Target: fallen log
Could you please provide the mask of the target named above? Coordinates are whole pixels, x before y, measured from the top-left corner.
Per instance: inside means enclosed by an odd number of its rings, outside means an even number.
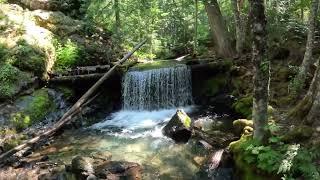
[[[51,82],[68,82],[72,81],[71,82],[83,80],[89,80],[102,78],[101,77],[105,74],[101,73],[96,73],[92,74],[80,75],[64,76],[60,76],[54,77],[49,80]]]
[[[146,39],[140,43],[130,52],[126,55],[120,60],[106,73],[81,97],[60,119],[52,128],[45,132],[35,137],[16,147],[0,155],[0,163],[4,162],[5,159],[11,156],[17,152],[38,142],[42,139],[43,139],[47,138],[51,136],[73,118],[77,113],[81,112],[81,109],[90,98],[93,94],[100,86],[114,71],[118,66],[122,64],[136,51],[144,44],[146,43]]]

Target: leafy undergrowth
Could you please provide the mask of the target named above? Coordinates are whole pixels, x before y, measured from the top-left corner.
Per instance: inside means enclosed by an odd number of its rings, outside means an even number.
[[[305,179],[320,179],[320,168],[316,165],[315,161],[320,157],[320,151],[317,149],[320,147],[309,147],[305,145],[294,143],[285,143],[282,137],[283,136],[271,135],[267,143],[262,143],[254,139],[253,139],[251,135],[243,135],[240,140],[234,142],[230,144],[230,148],[235,155],[236,164],[242,172],[243,177],[252,177],[255,175],[262,175],[271,179],[279,179],[279,178],[288,180],[300,178]],[[271,128],[277,128],[275,125]]]

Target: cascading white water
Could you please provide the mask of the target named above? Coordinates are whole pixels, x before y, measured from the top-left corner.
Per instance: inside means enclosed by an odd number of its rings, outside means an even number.
[[[168,121],[175,112],[177,108],[182,108],[187,112],[193,111],[191,105],[193,104],[192,93],[191,70],[185,65],[180,64],[178,65],[166,68],[155,69],[143,71],[130,71],[124,76],[122,84],[123,107],[121,111],[113,113],[107,117],[105,121],[93,125],[93,128],[102,130],[103,131],[109,131],[115,129],[123,129],[114,133],[117,135],[133,138],[150,135],[155,132],[153,131],[161,132],[162,123]],[[142,128],[145,132],[140,132]]]
[[[126,74],[123,80],[123,110],[151,110],[168,109],[172,108],[185,106],[193,104],[192,97],[191,74],[190,69],[185,65],[177,65],[173,67],[155,69],[143,71],[131,71]]]

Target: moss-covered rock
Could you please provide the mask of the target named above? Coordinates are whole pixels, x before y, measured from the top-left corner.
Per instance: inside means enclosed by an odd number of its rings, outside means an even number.
[[[313,132],[313,128],[309,126],[304,125],[300,125],[293,128],[287,133],[282,137],[282,140],[286,142],[300,142],[304,140],[307,140],[312,137]]]
[[[26,136],[22,135],[23,134],[18,134],[14,129],[10,129],[6,128],[0,130],[0,147],[4,152],[9,150],[20,144],[21,144],[22,141],[26,140]],[[0,154],[1,154],[1,150],[0,150]]]
[[[19,68],[20,70],[25,71],[34,72],[35,76],[42,77],[43,73],[45,73],[45,69],[46,65],[45,66],[46,61],[46,57],[43,51],[37,47],[34,46],[29,44],[24,40],[21,40],[17,42],[17,46],[12,50],[11,54],[14,58],[12,63],[14,66]]]
[[[237,100],[233,105],[234,110],[245,118],[250,119],[251,119],[252,115],[253,98],[252,96],[246,96],[248,97],[243,97]]]
[[[253,122],[252,120],[242,119],[237,119],[239,120],[235,120],[233,123],[234,130],[235,134],[240,135],[243,133],[248,134],[248,133],[253,131]]]
[[[132,69],[140,71],[155,69],[165,68],[167,67],[171,67],[176,65],[179,64],[177,61],[169,60],[158,60],[154,61],[142,63],[139,63],[133,67],[132,68]]]
[[[56,107],[56,106],[49,94],[47,89],[41,89],[36,91],[30,96],[25,96],[23,97],[18,100],[21,107],[21,111],[11,114],[11,121],[18,131],[22,130],[27,127],[41,120],[49,113],[53,111]]]
[[[176,113],[162,130],[163,134],[171,138],[177,142],[179,143],[183,142],[184,143],[188,141],[191,137],[191,129],[190,131],[191,125],[191,119],[182,109],[178,109]]]
[[[31,75],[27,73],[21,71],[17,68],[12,66],[12,65],[5,63],[0,63],[0,85],[1,83],[0,90],[0,100],[3,100],[8,98],[12,98],[15,94],[19,93],[22,89],[32,82]]]

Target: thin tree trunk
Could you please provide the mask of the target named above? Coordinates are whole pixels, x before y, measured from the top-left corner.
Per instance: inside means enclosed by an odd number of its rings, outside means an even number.
[[[194,56],[197,55],[198,41],[198,0],[195,0],[195,17],[194,32],[194,50],[193,52]]]
[[[265,13],[264,0],[250,0],[251,10],[252,23],[253,45],[252,58],[254,66],[254,75],[253,79],[254,83],[253,108],[254,135],[254,138],[261,140],[265,140],[267,134],[266,132],[266,128],[268,120],[267,109],[268,104],[269,82],[269,63],[266,52],[267,46],[267,38],[266,25],[267,23]]]
[[[54,126],[47,131],[35,137],[16,147],[0,155],[0,162],[4,162],[5,159],[11,156],[17,152],[27,147],[29,147],[37,143],[41,140],[47,138],[51,136],[73,118],[80,112],[82,108],[85,104],[90,98],[93,94],[101,85],[107,78],[109,78],[116,68],[123,63],[137,50],[147,41],[145,40],[140,43],[129,53],[120,60],[119,59],[118,63],[114,66],[89,89],[72,107],[66,112]]]
[[[303,88],[305,84],[306,78],[310,70],[310,67],[313,63],[312,57],[312,53],[314,45],[315,36],[315,32],[316,18],[318,14],[319,0],[312,0],[310,16],[309,17],[308,34],[306,48],[303,61],[299,68],[299,71],[297,75],[294,80],[293,89],[292,94],[293,92],[296,96]]]
[[[121,38],[120,31],[121,25],[120,12],[119,1],[121,0],[114,0],[114,4],[115,16],[115,23],[116,35],[119,41]]]
[[[226,57],[232,57],[233,53],[230,39],[228,37],[228,31],[227,29],[221,13],[219,5],[217,1],[218,0],[207,0],[203,3],[205,4],[205,8],[207,13],[210,27],[215,43],[217,53],[221,56]]]
[[[245,31],[244,24],[243,20],[241,16],[241,12],[240,5],[238,0],[231,0],[231,4],[233,9],[234,18],[235,22],[236,36],[236,49],[238,54],[242,54],[244,46],[245,40]]]

